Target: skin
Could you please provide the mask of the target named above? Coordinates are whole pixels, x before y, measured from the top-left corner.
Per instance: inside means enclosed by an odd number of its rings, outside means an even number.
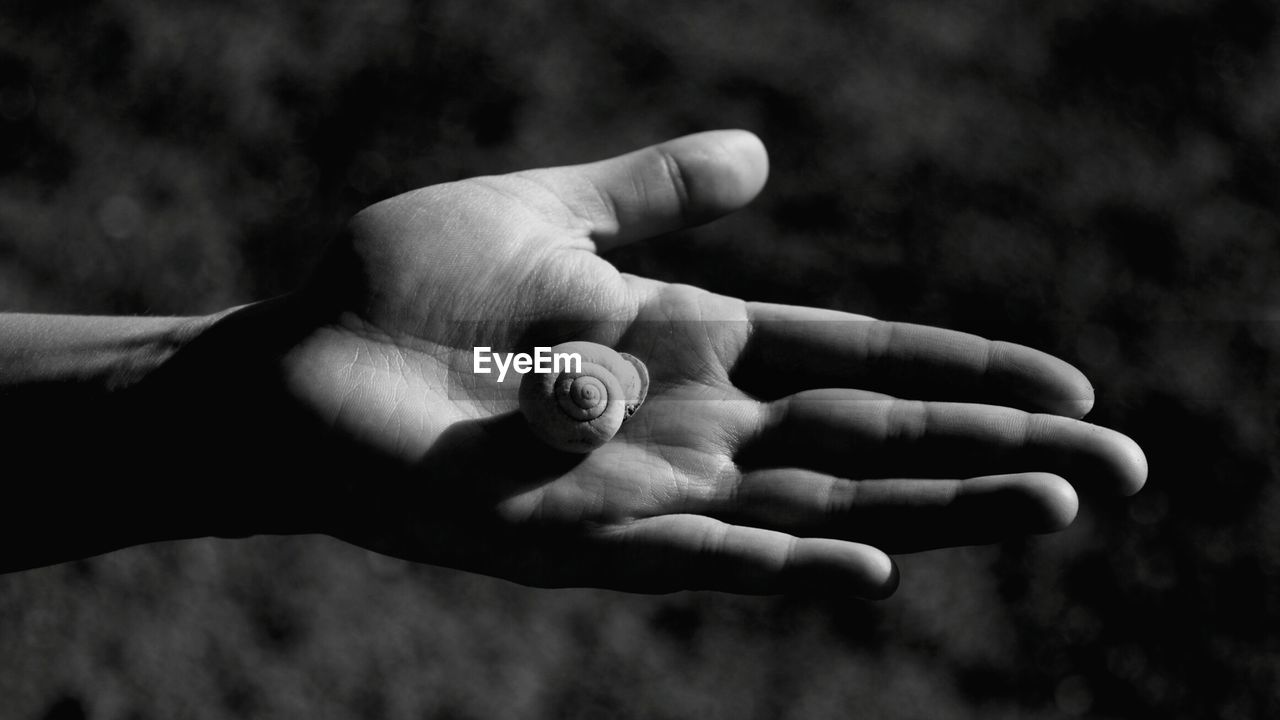
[[[691,135],[602,162],[465,180],[406,193],[364,209],[328,252],[311,283],[292,295],[203,318],[140,321],[5,315],[0,334],[6,354],[0,368],[10,452],[40,462],[41,471],[15,492],[20,513],[4,532],[5,569],[17,569],[146,541],[206,535],[319,532],[397,557],[484,573],[538,586],[594,586],[642,592],[706,589],[745,593],[814,592],[884,598],[896,588],[898,573],[888,554],[986,542],[1065,527],[1078,512],[1077,490],[1130,495],[1142,486],[1148,469],[1141,450],[1124,435],[1077,420],[1092,407],[1092,387],[1072,366],[1036,350],[935,328],[884,322],[826,310],[755,303],[618,272],[600,253],[724,215],[746,205],[764,186],[769,161],[760,140],[743,131]],[[586,456],[557,453],[535,440],[516,409],[515,395],[470,372],[473,346],[509,352],[570,340],[592,340],[641,357],[652,374],[649,398],[612,441]]]

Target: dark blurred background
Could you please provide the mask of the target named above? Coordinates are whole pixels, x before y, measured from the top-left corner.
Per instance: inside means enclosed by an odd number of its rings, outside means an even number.
[[[1280,44],[1276,5],[1261,0],[900,2],[560,2],[99,2],[15,0],[0,10],[0,310],[194,315],[294,288],[347,217],[367,203],[418,186],[479,174],[596,159],[694,130],[739,126],[758,132],[772,152],[772,181],[751,209],[699,230],[628,248],[613,258],[622,269],[756,299],[828,306],[893,319],[936,324],[1032,345],[1076,362],[1096,383],[1095,420],[1135,436],[1151,460],[1150,484],[1135,498],[1086,497],[1076,525],[1058,535],[900,558],[905,582],[895,599],[873,603],[683,594],[649,598],[597,591],[546,591],[382,558],[324,538],[269,538],[171,543],[0,578],[0,717],[9,718],[766,718],[1260,718],[1280,716],[1280,462]]]

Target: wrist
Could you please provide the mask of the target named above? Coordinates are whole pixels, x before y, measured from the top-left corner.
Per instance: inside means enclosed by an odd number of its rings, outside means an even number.
[[[156,365],[141,359],[142,374],[128,380],[118,395],[121,415],[129,418],[151,438],[143,468],[152,483],[151,492],[173,504],[182,521],[167,531],[181,538],[196,535],[243,537],[248,535],[323,532],[332,506],[325,488],[322,444],[317,442],[317,423],[290,398],[282,378],[282,364],[290,349],[315,323],[295,296],[287,296],[190,320],[184,328],[175,328],[176,349]]]
[[[0,484],[6,496],[7,518],[0,531],[0,570],[13,570],[94,554],[137,543],[174,537],[167,517],[150,502],[149,479],[137,470],[148,432],[139,421],[145,416],[134,407],[135,390],[213,319],[102,317],[0,314],[0,448],[6,456],[6,476]]]

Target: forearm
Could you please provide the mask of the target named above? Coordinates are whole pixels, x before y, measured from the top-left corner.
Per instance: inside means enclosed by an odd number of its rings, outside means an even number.
[[[35,397],[47,393],[64,394],[69,402],[89,401],[134,384],[158,367],[179,349],[211,324],[215,317],[201,318],[108,317],[23,314],[2,314],[0,318],[0,396],[6,403],[15,397]],[[0,408],[6,419],[12,417],[5,407]]]
[[[0,484],[4,520],[0,524],[0,573],[74,559],[140,543],[196,537],[321,531],[329,501],[322,478],[331,468],[321,426],[288,398],[278,374],[280,360],[302,329],[289,297],[201,317],[160,318],[0,315],[0,447],[5,459]]]
[[[0,572],[96,554],[123,546],[180,535],[164,516],[163,493],[157,495],[154,468],[154,424],[137,403],[139,385],[215,321],[217,317],[187,318],[98,317],[0,314],[0,449],[5,459],[2,489],[5,520],[0,528]]]

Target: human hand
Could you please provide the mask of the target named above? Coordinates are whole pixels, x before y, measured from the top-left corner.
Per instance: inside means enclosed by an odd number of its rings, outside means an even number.
[[[544,586],[596,586],[646,592],[699,588],[750,593],[814,590],[881,598],[896,587],[897,573],[886,553],[979,543],[1065,527],[1077,512],[1076,486],[1107,493],[1135,493],[1145,480],[1146,462],[1137,446],[1121,434],[1075,420],[1092,405],[1092,389],[1078,370],[1036,350],[935,328],[891,323],[825,310],[754,303],[618,272],[600,253],[729,213],[750,201],[765,183],[768,159],[758,139],[746,132],[724,131],[689,136],[603,162],[465,180],[406,193],[361,211],[307,288],[293,296],[231,314],[176,358],[152,389],[190,383],[192,368],[222,368],[231,379],[206,394],[220,418],[252,394],[260,425],[280,441],[255,445],[259,459],[255,494],[275,494],[274,507],[299,498],[298,527],[325,532],[380,552]],[[470,372],[474,346],[509,352],[587,339],[634,354],[647,363],[653,378],[648,400],[613,440],[585,457],[558,454],[535,441],[515,407],[515,395]]]

